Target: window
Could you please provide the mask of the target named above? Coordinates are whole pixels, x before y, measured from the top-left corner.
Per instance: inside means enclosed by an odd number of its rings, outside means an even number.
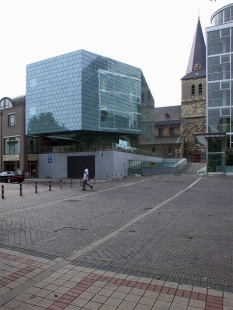
[[[8,108],[13,107],[12,103],[9,99],[5,98],[6,99],[2,99],[1,102],[1,110]]]
[[[195,96],[195,85],[192,85],[191,88],[191,95],[194,96]]]
[[[160,137],[164,136],[163,135],[163,128],[159,128],[158,132]]]
[[[4,154],[7,155],[15,154],[19,154],[20,144],[19,146],[20,142],[20,138],[18,137],[11,137],[9,138],[5,138],[4,140],[5,150]]]
[[[15,114],[8,114],[8,126],[15,126]]]
[[[154,147],[152,147],[152,153],[155,154],[156,152],[156,148]]]
[[[36,137],[32,137],[28,136],[28,154],[36,154],[37,152],[37,139]]]
[[[168,155],[172,155],[172,147],[168,147]]]
[[[202,95],[202,84],[199,84],[198,89],[198,94],[201,95]]]
[[[173,127],[172,126],[169,130],[170,134],[170,136],[174,136],[174,133],[175,131]]]

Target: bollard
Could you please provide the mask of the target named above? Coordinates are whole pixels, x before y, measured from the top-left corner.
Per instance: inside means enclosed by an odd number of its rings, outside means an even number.
[[[117,173],[116,175],[116,181],[117,179]]]
[[[51,191],[51,181],[49,181],[49,191]]]
[[[35,193],[37,193],[37,182],[35,182]]]
[[[20,196],[22,196],[22,183],[20,183]]]
[[[62,189],[62,180],[60,180],[60,189]]]
[[[108,181],[108,174],[107,176],[107,183]]]
[[[82,177],[80,177],[80,186],[82,186]]]
[[[113,174],[111,180],[113,183]]]
[[[94,175],[94,185],[96,180],[95,176]]]
[[[72,178],[71,180],[71,189],[72,187]]]
[[[122,181],[122,175],[121,173],[121,178],[120,178]]]
[[[2,199],[4,199],[4,185],[2,185]]]

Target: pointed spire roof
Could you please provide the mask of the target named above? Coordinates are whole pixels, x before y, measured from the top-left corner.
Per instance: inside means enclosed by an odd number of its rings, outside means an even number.
[[[198,16],[198,20],[196,30],[194,37],[187,68],[186,73],[186,74],[182,79],[182,80],[187,79],[189,79],[201,77],[206,77],[206,47],[200,21],[200,19]]]

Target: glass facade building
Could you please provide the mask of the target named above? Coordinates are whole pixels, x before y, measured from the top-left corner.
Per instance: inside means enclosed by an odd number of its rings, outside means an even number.
[[[27,65],[26,72],[26,135],[38,135],[68,137],[88,145],[104,141],[109,141],[113,142],[126,141],[131,145],[137,146],[140,134],[149,142],[153,142],[154,136],[154,101],[141,69],[92,53],[82,50],[66,54],[41,61]]]
[[[207,151],[208,153],[208,171],[213,172],[223,172],[226,168],[226,172],[233,172],[232,166],[233,166],[232,154],[231,150],[233,149],[233,4],[230,4],[215,12],[211,18],[212,26],[206,29],[207,39],[207,133],[210,134],[208,141]]]

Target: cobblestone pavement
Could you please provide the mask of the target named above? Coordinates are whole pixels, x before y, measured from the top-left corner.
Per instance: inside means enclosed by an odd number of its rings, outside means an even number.
[[[97,182],[92,189],[83,192],[78,180],[74,181],[71,188],[70,180],[52,180],[51,192],[47,180],[26,180],[22,187],[22,196],[20,196],[19,185],[4,184],[4,199],[0,199],[0,309],[47,309],[51,310],[72,309],[180,309],[196,310],[201,309],[218,309],[233,310],[233,270],[232,266],[233,244],[233,213],[232,192],[233,176],[162,175],[153,177],[127,178],[112,182]],[[35,193],[35,181],[38,182],[38,193]]]

